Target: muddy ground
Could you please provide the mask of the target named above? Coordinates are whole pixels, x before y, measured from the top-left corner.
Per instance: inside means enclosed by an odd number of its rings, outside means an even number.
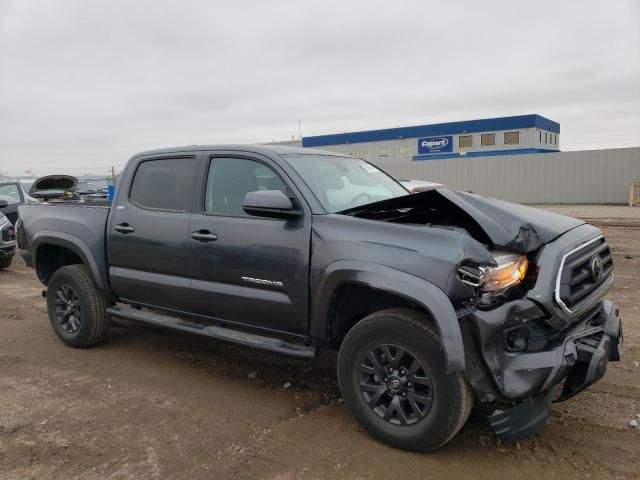
[[[609,296],[620,305],[625,326],[626,356],[622,363],[611,364],[604,380],[567,403],[555,405],[546,432],[517,445],[502,446],[490,432],[477,410],[460,434],[447,446],[431,454],[418,454],[395,450],[371,440],[347,413],[334,380],[333,358],[327,354],[315,363],[296,362],[208,340],[130,325],[118,325],[104,344],[87,350],[68,349],[55,337],[49,325],[39,282],[18,257],[8,271],[0,272],[0,479],[146,479],[263,478],[278,479],[317,478],[629,478],[640,477],[640,430],[627,426],[640,411],[640,208],[616,207],[546,207],[591,219],[602,227],[613,247],[617,284]]]

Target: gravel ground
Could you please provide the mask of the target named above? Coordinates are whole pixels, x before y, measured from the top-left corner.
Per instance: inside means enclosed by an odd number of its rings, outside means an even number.
[[[141,479],[268,478],[272,479],[325,478],[544,478],[640,478],[640,430],[627,426],[640,412],[640,278],[640,208],[601,206],[540,206],[547,209],[588,219],[602,228],[613,248],[617,282],[609,296],[620,305],[625,328],[626,352],[624,362],[611,364],[605,379],[565,404],[555,404],[547,431],[517,445],[502,446],[487,428],[480,413],[476,411],[461,433],[448,445],[432,454],[418,454],[395,450],[371,440],[348,415],[335,384],[333,355],[325,355],[313,363],[300,363],[209,340],[126,324],[118,325],[104,344],[87,350],[67,349],[55,337],[49,325],[39,282],[18,257],[10,269],[0,273],[0,479]]]

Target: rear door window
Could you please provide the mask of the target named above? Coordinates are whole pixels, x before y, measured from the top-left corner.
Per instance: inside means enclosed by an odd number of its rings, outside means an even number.
[[[144,161],[137,168],[131,187],[129,198],[132,203],[143,208],[161,210],[183,212],[189,209],[196,180],[197,162],[195,158],[181,158],[177,159],[160,159]]]

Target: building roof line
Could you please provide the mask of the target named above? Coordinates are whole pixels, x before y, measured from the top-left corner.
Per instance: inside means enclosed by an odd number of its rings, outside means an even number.
[[[303,137],[303,147],[317,147],[322,146],[383,141],[432,136],[440,136],[491,131],[531,128],[537,128],[560,134],[560,124],[537,114],[524,115],[493,118],[404,127],[383,129],[305,137]]]

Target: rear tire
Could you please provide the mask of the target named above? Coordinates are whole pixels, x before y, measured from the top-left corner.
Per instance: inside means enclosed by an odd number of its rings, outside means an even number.
[[[47,303],[49,318],[53,328],[58,337],[67,345],[73,347],[89,347],[101,342],[108,334],[110,320],[106,310],[109,304],[108,300],[101,292],[97,290],[88,272],[87,268],[83,265],[68,265],[57,270],[50,279],[47,291]]]
[[[357,323],[347,334],[341,346],[338,358],[338,380],[345,403],[353,416],[371,436],[391,446],[403,449],[423,452],[436,449],[450,441],[464,425],[472,409],[473,401],[472,391],[460,373],[446,374],[445,369],[445,359],[439,335],[430,318],[424,313],[409,309],[398,308],[375,312]]]

